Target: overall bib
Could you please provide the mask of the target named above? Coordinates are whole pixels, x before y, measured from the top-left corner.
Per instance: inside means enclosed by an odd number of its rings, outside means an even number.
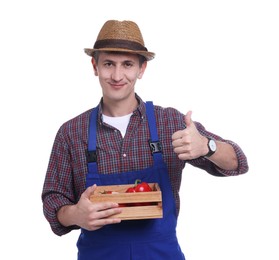
[[[166,165],[163,160],[162,154],[159,148],[159,143],[157,131],[153,103],[151,102],[146,102],[147,117],[151,139],[150,145],[153,150],[153,158],[154,162],[153,166],[142,170],[109,174],[99,174],[96,159],[96,144],[97,140],[96,131],[96,127],[98,111],[98,107],[94,108],[91,114],[89,127],[88,148],[89,157],[88,168],[88,173],[86,177],[86,186],[88,187],[94,184],[101,185],[110,185],[133,184],[137,178],[145,182],[153,183],[157,182],[162,192],[163,218],[157,219],[133,220],[127,220],[117,224],[113,224],[105,226],[95,231],[88,231],[83,228],[77,242],[78,252],[78,260],[101,260],[103,259],[116,260],[184,260],[185,258],[177,241],[176,230],[177,220],[175,204],[168,173]]]

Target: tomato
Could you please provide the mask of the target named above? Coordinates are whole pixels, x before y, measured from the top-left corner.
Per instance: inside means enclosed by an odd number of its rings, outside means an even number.
[[[152,191],[151,187],[145,182],[140,182],[142,181],[138,179],[135,181],[135,185],[133,187],[129,187],[126,191],[127,193],[142,192],[147,192]]]
[[[126,191],[126,193],[132,193],[136,192],[135,189],[135,187],[129,187]]]
[[[141,180],[137,179],[135,182],[134,186],[130,187],[126,190],[127,193],[140,192],[147,192],[152,191],[151,187],[145,182],[141,182]]]
[[[151,187],[147,184],[149,183],[144,182],[140,182],[135,188],[135,191],[138,192],[148,192],[152,191]]]
[[[135,186],[131,187],[129,187],[126,191],[126,193],[135,193],[136,191],[135,190]],[[130,203],[124,205],[127,207],[128,206],[129,207],[130,206],[134,206],[134,204],[132,203],[128,204]]]
[[[107,190],[105,190],[99,193],[103,194],[118,194],[119,192]]]
[[[142,181],[138,179],[135,181],[135,185],[133,187],[129,187],[126,191],[127,193],[144,192],[148,192],[152,191],[151,187],[145,182],[140,182]],[[152,204],[147,202],[145,203],[132,203],[131,206],[143,206],[150,205]]]

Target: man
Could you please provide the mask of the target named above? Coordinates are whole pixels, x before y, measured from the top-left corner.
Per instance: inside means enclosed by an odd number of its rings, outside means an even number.
[[[94,74],[98,77],[102,91],[102,97],[98,106],[85,112],[63,124],[59,130],[54,142],[42,194],[44,213],[54,233],[61,236],[75,229],[82,229],[77,243],[79,260],[94,259],[167,259],[185,259],[176,237],[176,227],[180,204],[179,195],[182,173],[186,163],[202,169],[215,176],[232,176],[245,173],[249,170],[246,157],[239,146],[234,142],[226,140],[206,130],[201,123],[191,121],[191,110],[185,115],[173,108],[165,108],[154,106],[152,102],[144,102],[135,92],[136,81],[142,78],[148,63],[156,55],[146,49],[139,27],[134,22],[109,20],[105,23],[101,29],[93,48],[84,50],[91,58]],[[163,198],[163,218],[158,219],[123,221],[114,216],[121,212],[121,207],[115,202],[92,203],[89,198],[98,185],[108,185],[133,183],[137,179],[148,182],[157,182],[160,186]]]

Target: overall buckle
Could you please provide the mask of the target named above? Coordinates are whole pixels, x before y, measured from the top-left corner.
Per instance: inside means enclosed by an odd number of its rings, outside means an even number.
[[[153,142],[150,140],[149,139],[149,144],[151,151],[152,154],[156,153],[160,153],[162,150],[161,144],[160,141],[157,141]]]
[[[97,155],[96,150],[92,150],[94,151],[87,151],[86,154],[87,162],[89,163],[96,162],[97,160]]]

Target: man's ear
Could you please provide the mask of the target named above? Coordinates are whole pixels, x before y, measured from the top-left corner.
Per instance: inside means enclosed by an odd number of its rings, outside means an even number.
[[[140,69],[140,71],[138,75],[138,79],[141,79],[144,73],[147,66],[147,61],[145,61],[142,65]]]
[[[96,76],[98,76],[97,64],[94,58],[95,57],[92,57],[91,61],[93,68],[95,77]]]

